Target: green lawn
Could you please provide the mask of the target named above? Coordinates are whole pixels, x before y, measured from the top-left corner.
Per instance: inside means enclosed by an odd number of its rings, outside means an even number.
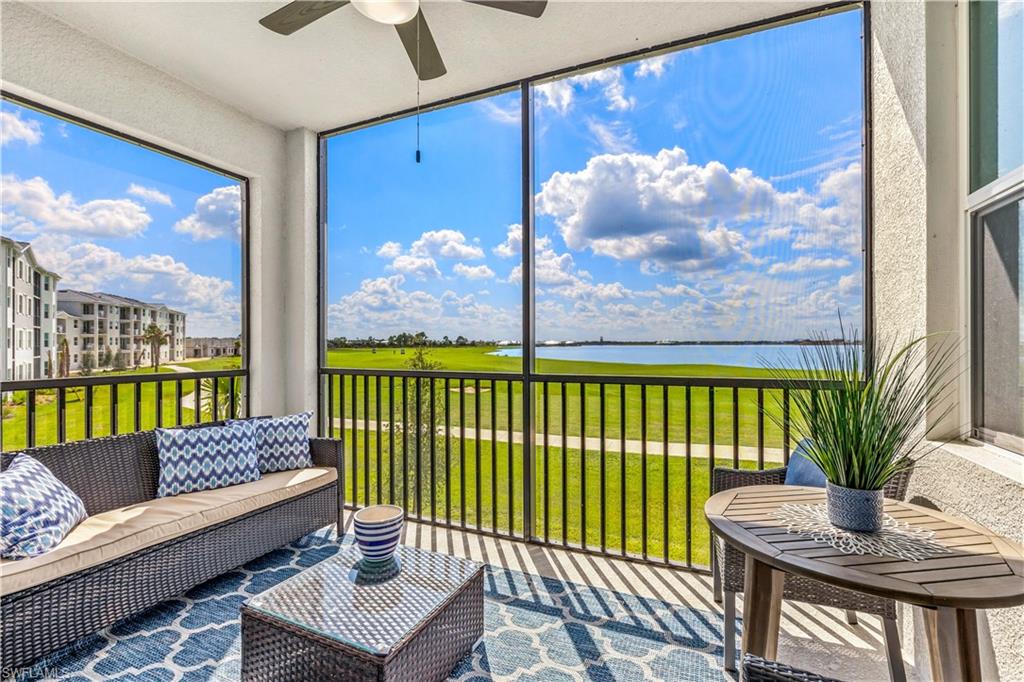
[[[176,366],[184,367],[196,371],[209,371],[239,369],[241,368],[241,357],[237,356],[226,356],[222,357],[197,360],[189,360],[172,363]]]
[[[489,427],[492,420],[492,399],[497,429],[508,429],[508,390],[512,390],[513,431],[522,431],[522,382],[481,381],[479,394],[474,381],[466,381],[464,393],[459,381],[439,379],[433,383],[439,411],[443,409],[446,384],[451,425],[463,424],[460,410],[464,410],[466,426],[475,425],[478,398],[482,426]],[[666,424],[664,416],[666,395],[668,402],[668,437],[671,442],[685,441],[687,399],[684,387],[647,387],[646,392],[638,386],[624,388],[626,438],[639,439],[643,434],[643,409],[646,405],[646,439],[662,441]],[[562,421],[562,384],[547,385],[547,433],[580,435],[584,404],[586,415],[585,431],[590,438],[599,435],[601,424],[601,386],[587,384],[581,401],[580,383],[565,384],[565,417]],[[639,365],[541,360],[539,369],[546,373],[581,375],[608,374],[635,374],[640,366],[646,373],[667,376],[767,377],[764,369],[703,365]],[[733,444],[734,403],[738,408],[738,441],[743,446],[758,445],[758,390],[718,388],[714,390],[714,435],[716,444]],[[344,392],[344,417],[363,420],[368,413],[370,421],[390,421],[391,380],[386,377],[379,379],[381,408],[377,415],[377,377],[357,378],[353,404],[353,378],[346,377]],[[489,355],[490,347],[434,349],[430,356],[446,370],[486,369],[490,371],[519,371],[519,359]],[[394,368],[409,358],[393,350],[345,350],[333,350],[327,355],[330,367]],[[709,443],[711,390],[695,387],[689,391],[690,429],[692,443]],[[605,436],[619,438],[623,394],[618,386],[606,386],[605,391]],[[763,421],[765,448],[782,448],[782,432],[768,415]],[[769,415],[780,415],[780,391],[764,390],[762,402]],[[544,387],[538,387],[536,423],[539,432],[544,433]],[[394,405],[397,420],[402,421],[402,381],[395,380]],[[334,416],[338,417],[342,408],[340,378],[334,377]],[[413,380],[409,380],[410,414],[415,415]]]
[[[3,409],[3,450],[16,450],[26,446],[26,392],[15,392],[13,405],[5,405]],[[36,445],[48,445],[58,442],[57,423],[57,392],[53,390],[36,391]],[[66,391],[66,440],[85,439],[85,389],[80,387]],[[110,399],[114,386],[98,386],[93,389],[92,420],[94,437],[109,435],[111,431]],[[128,384],[117,385],[117,433],[127,433],[135,430],[135,386]],[[156,382],[148,382],[141,385],[139,420],[142,429],[151,429],[157,425]],[[175,393],[176,389],[174,381],[163,381],[161,385],[162,401],[161,408],[164,425],[174,425],[176,420]],[[192,423],[196,420],[193,410],[183,406],[182,423]],[[185,380],[182,385],[183,397],[193,393],[195,382]],[[143,372],[124,371],[104,373],[99,376],[114,376],[139,373],[151,374],[151,368]],[[162,367],[159,375],[169,378],[188,377]]]
[[[2,446],[5,451],[26,447],[26,392],[14,392],[14,405],[5,405],[3,409],[3,429]],[[36,391],[36,445],[48,445],[58,442],[57,423],[57,392],[53,390]],[[66,396],[66,440],[85,439],[85,388],[68,389]],[[97,386],[93,393],[93,437],[110,435],[110,400],[112,388],[108,386]],[[117,389],[118,400],[117,433],[127,433],[135,430],[135,388],[131,385],[119,385]],[[141,387],[140,423],[143,430],[157,426],[156,382],[146,382]],[[198,372],[231,369],[239,369],[242,358],[230,356],[219,358],[172,363]],[[175,425],[177,416],[175,404],[176,390],[174,381],[163,381],[161,388],[163,425]],[[180,373],[161,365],[159,374],[182,379],[182,397],[190,396],[195,391],[195,380],[190,380],[187,373]],[[152,368],[144,367],[137,370],[98,372],[93,375],[101,377],[138,374],[152,374]],[[191,408],[182,406],[182,424],[195,423],[195,413]]]
[[[668,364],[663,365],[572,361],[544,359],[537,359],[537,373],[557,374],[562,373],[592,375],[622,375],[717,377],[769,377],[769,372],[762,368],[752,368],[723,365],[690,365]],[[519,373],[522,365],[520,358],[493,355],[497,346],[432,347],[428,351],[430,359],[439,362],[444,370],[461,371],[505,372]],[[327,365],[331,367],[390,369],[408,369],[407,364],[412,355],[412,350],[404,353],[397,349],[385,348],[374,350],[361,349],[332,349],[327,352]]]
[[[512,489],[510,498],[508,443],[481,441],[478,466],[476,440],[467,437],[463,451],[457,438],[448,441],[447,464],[444,438],[434,441],[435,478],[431,486],[430,447],[422,442],[419,454],[421,478],[419,506],[416,495],[416,455],[414,441],[403,450],[400,432],[396,434],[394,501],[425,518],[461,524],[463,517],[468,525],[523,534],[523,448],[516,443],[512,452]],[[582,544],[584,531],[582,515],[586,508],[586,544],[591,547],[601,547],[601,455],[588,450],[584,468],[578,448],[563,451],[552,446],[545,460],[542,448],[537,450],[535,534],[561,543],[562,539],[573,545]],[[622,483],[622,457],[614,451],[605,454],[605,545],[618,552],[624,535],[627,552],[642,554],[644,513],[646,508],[648,556],[658,559],[665,557],[664,457],[647,456],[647,505],[642,505],[643,458],[638,454],[625,455],[625,492]],[[707,565],[709,537],[702,508],[710,493],[708,459],[692,457],[688,473],[685,457],[669,457],[668,477],[668,556],[671,561],[686,562],[686,493],[688,480],[690,492],[691,560],[694,565]],[[391,444],[387,433],[382,434],[379,469],[376,432],[345,430],[346,501],[362,504],[391,501]],[[563,514],[562,489],[563,467],[565,474],[565,505]],[[756,468],[756,462],[741,461],[743,468]],[[407,470],[405,495],[400,473]],[[621,510],[626,509],[624,532],[621,523]],[[548,492],[545,516],[545,486]]]

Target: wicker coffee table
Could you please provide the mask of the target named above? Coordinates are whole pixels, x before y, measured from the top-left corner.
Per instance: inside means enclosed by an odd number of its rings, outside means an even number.
[[[334,557],[305,570],[247,601],[241,610],[243,680],[406,680],[416,681],[443,680],[484,634],[483,565],[461,558],[405,547],[398,547],[395,564],[380,568],[368,567],[354,546],[347,546]]]

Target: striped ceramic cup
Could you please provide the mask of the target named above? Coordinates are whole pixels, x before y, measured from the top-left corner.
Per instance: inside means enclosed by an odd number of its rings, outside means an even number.
[[[389,560],[398,546],[404,521],[404,511],[401,507],[393,505],[376,505],[357,510],[354,515],[354,526],[357,545],[365,560],[375,562]]]

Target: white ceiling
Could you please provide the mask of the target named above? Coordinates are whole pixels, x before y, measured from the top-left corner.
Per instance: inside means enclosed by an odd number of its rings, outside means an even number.
[[[285,130],[300,127],[322,130],[409,108],[415,104],[415,75],[394,29],[368,20],[350,6],[344,7],[285,38],[259,26],[258,19],[288,2],[274,2],[32,2],[33,6],[132,56],[186,82],[255,117]],[[476,91],[522,78],[641,48],[735,26],[813,6],[821,2],[617,2],[553,0],[540,20],[452,0],[423,0],[424,12],[448,69],[447,76],[421,84],[423,103]]]

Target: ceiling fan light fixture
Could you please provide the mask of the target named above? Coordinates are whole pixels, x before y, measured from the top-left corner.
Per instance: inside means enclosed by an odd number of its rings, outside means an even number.
[[[351,0],[352,5],[362,14],[368,18],[379,23],[394,25],[404,24],[412,20],[419,10],[420,0]]]

